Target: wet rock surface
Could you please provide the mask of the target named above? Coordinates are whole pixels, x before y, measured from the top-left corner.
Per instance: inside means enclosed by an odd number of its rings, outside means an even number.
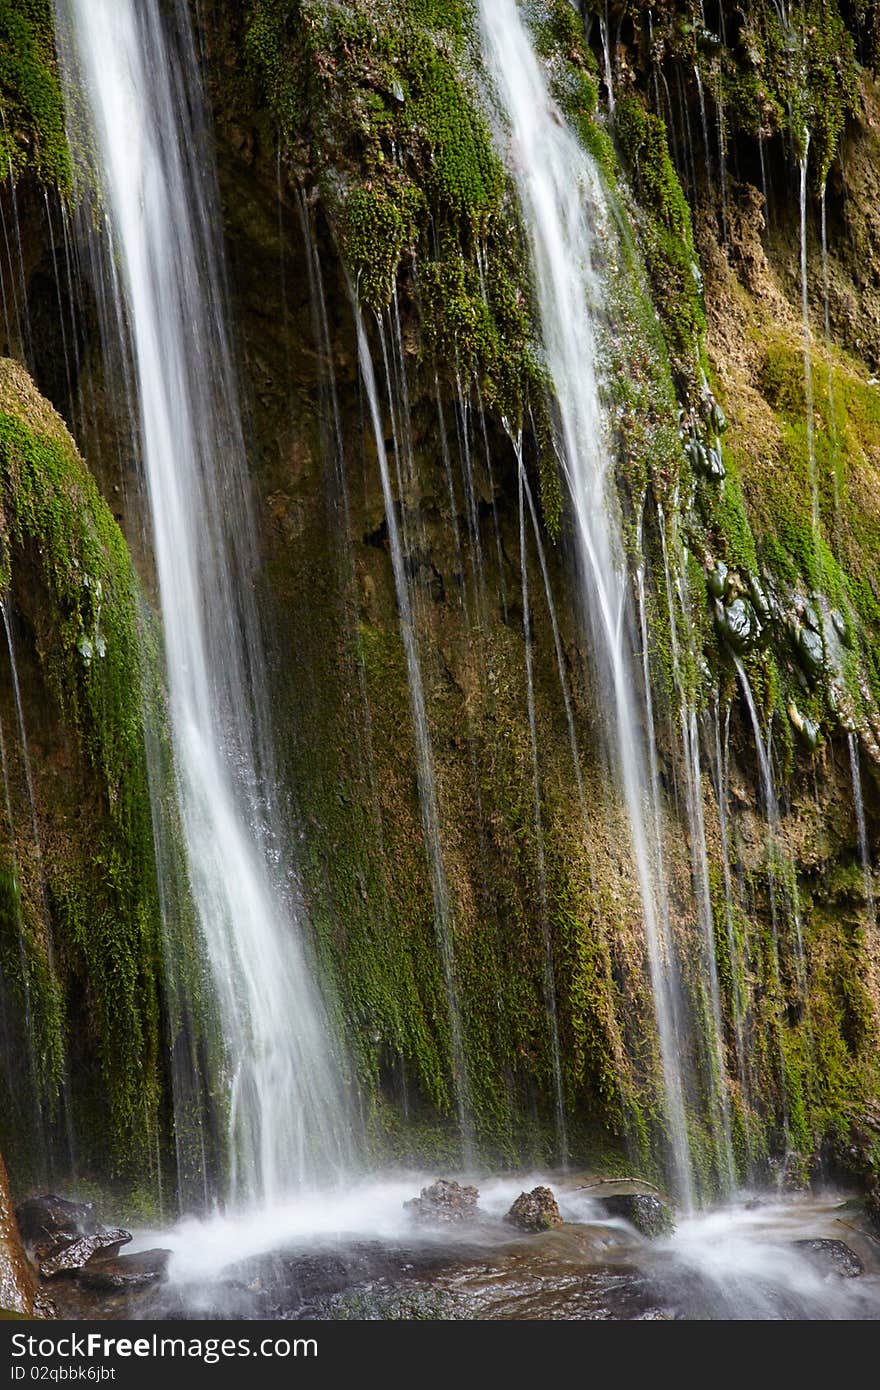
[[[462,1185],[455,1181],[441,1179],[422,1189],[419,1197],[403,1204],[415,1222],[430,1225],[450,1225],[476,1221],[481,1216],[478,1206],[479,1192],[476,1187]]]
[[[795,1241],[795,1246],[803,1255],[824,1272],[832,1273],[845,1278],[860,1277],[864,1272],[863,1260],[842,1240],[817,1238]]]
[[[65,1239],[72,1241],[78,1237],[95,1234],[100,1228],[92,1204],[74,1202],[53,1194],[48,1194],[24,1199],[16,1209],[16,1216],[23,1240],[28,1247],[45,1246]]]
[[[13,1209],[4,1162],[0,1155],[0,1311],[29,1317],[34,1311],[35,1293],[35,1282],[33,1272],[27,1259]]]
[[[504,1221],[522,1232],[533,1233],[549,1230],[562,1224],[562,1219],[557,1202],[550,1188],[543,1186],[537,1186],[530,1192],[522,1192],[516,1199],[504,1217]]]
[[[44,1247],[36,1247],[40,1261],[39,1270],[43,1278],[50,1279],[62,1274],[75,1272],[86,1265],[96,1254],[103,1252],[108,1255],[115,1255],[122,1246],[131,1240],[131,1234],[117,1227],[90,1235],[81,1236],[71,1241],[64,1239]]]
[[[604,1196],[596,1199],[604,1214],[610,1217],[626,1220],[643,1235],[651,1239],[671,1233],[675,1226],[674,1217],[670,1208],[656,1195],[644,1193],[629,1193]]]
[[[94,1257],[78,1271],[77,1278],[82,1286],[100,1292],[123,1291],[136,1289],[151,1285],[165,1277],[171,1252],[165,1249],[159,1248],[122,1256]]]

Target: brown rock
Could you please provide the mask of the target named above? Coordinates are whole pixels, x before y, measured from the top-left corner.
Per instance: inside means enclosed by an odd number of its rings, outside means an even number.
[[[14,1212],[5,1166],[0,1154],[0,1310],[30,1317],[34,1312],[35,1286],[34,1273],[25,1253]]]
[[[530,1192],[521,1192],[503,1219],[523,1232],[535,1233],[551,1229],[562,1224],[562,1220],[556,1200],[551,1190],[544,1186],[538,1186]]]

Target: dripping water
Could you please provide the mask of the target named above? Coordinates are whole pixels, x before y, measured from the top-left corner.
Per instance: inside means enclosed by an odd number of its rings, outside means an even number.
[[[542,798],[534,688],[533,664],[534,660],[528,577],[524,492],[524,467],[522,458],[521,441],[518,437],[514,442],[518,467],[519,528],[524,640],[527,687],[527,704],[532,762],[532,784],[537,868],[542,930],[544,942],[544,995],[550,1038],[558,1142],[562,1166],[567,1163],[569,1152],[566,1126],[564,1092],[558,1022],[554,957],[550,926],[542,811]]]
[[[811,351],[812,337],[809,316],[809,299],[807,253],[807,185],[810,132],[805,128],[803,152],[800,160],[799,175],[800,258],[801,301],[807,445],[812,507],[812,519],[814,532],[818,534],[820,524],[817,467],[815,443],[815,422]]]
[[[862,789],[857,735],[851,731],[847,737],[857,831],[859,854],[862,869],[869,924],[875,943],[877,934],[877,915],[873,884],[873,871],[867,829]]]
[[[467,1063],[455,972],[453,910],[443,857],[435,768],[406,561],[406,529],[398,524],[398,515],[385,442],[380,403],[370,347],[360,307],[353,295],[360,372],[367,398],[380,474],[401,634],[406,663],[415,744],[420,807],[433,895],[435,930],[447,1002],[453,1091],[461,1139],[463,1165],[470,1166],[474,1145]],[[403,496],[399,465],[399,450],[394,450],[398,456],[398,496]]]

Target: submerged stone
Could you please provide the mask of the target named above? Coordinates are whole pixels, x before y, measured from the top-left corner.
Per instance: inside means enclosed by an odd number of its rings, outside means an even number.
[[[423,1224],[455,1224],[475,1220],[479,1215],[478,1203],[479,1195],[478,1189],[472,1186],[462,1185],[455,1181],[441,1179],[421,1190],[420,1196],[404,1203],[404,1207],[415,1220]]]
[[[628,1222],[647,1238],[652,1239],[671,1233],[675,1226],[674,1216],[670,1208],[656,1195],[644,1193],[619,1194],[598,1198],[597,1202],[607,1216],[619,1218]]]
[[[551,1229],[562,1224],[562,1220],[556,1200],[551,1190],[545,1186],[538,1186],[530,1192],[523,1192],[518,1196],[505,1216],[504,1221],[525,1232],[534,1233]]]

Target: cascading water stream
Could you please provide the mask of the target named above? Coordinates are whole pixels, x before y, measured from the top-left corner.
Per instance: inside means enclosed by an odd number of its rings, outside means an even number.
[[[94,152],[107,232],[120,272],[106,288],[127,331],[137,402],[136,443],[146,476],[162,620],[177,793],[191,893],[221,1034],[217,1074],[203,1079],[228,1114],[229,1193],[236,1200],[270,1199],[309,1181],[327,1180],[342,1169],[346,1155],[344,1108],[323,1007],[311,976],[295,880],[282,864],[268,726],[260,629],[253,596],[256,554],[236,385],[224,325],[221,263],[213,231],[217,223],[209,160],[203,160],[198,68],[185,5],[169,10],[154,0],[56,0],[57,34],[67,93],[70,142],[84,164]]]
[[[693,1189],[675,1004],[669,970],[669,927],[660,908],[651,803],[643,736],[633,696],[633,674],[626,619],[627,576],[597,374],[596,322],[602,289],[592,263],[597,227],[611,233],[598,171],[555,105],[515,0],[480,0],[484,57],[509,125],[511,151],[507,160],[516,184],[529,243],[546,360],[558,407],[558,448],[573,507],[583,600],[601,685],[607,692],[613,730],[610,749],[627,811],[640,894],[661,1061],[673,1183],[684,1205],[692,1205]]]

